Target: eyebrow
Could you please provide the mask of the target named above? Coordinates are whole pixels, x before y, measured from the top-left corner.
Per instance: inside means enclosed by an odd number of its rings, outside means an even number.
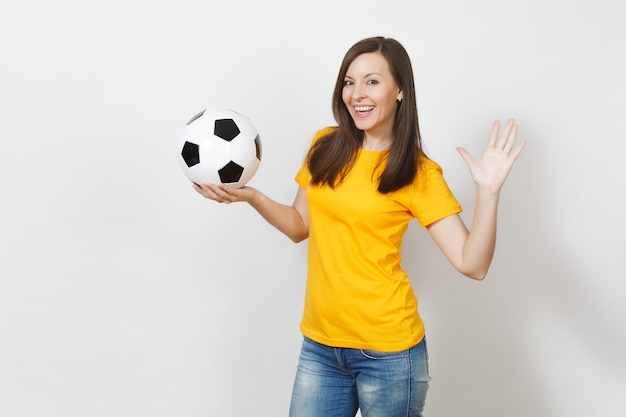
[[[376,72],[371,72],[373,73],[369,73],[364,76],[364,78],[365,78],[375,75],[382,76],[381,74]],[[346,78],[354,78],[350,76],[351,75],[346,74],[345,77]]]

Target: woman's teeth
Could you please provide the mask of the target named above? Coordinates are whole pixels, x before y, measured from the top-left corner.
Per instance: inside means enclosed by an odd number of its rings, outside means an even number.
[[[363,113],[368,112],[374,109],[374,106],[357,106],[359,107],[355,107],[355,111],[359,113]]]

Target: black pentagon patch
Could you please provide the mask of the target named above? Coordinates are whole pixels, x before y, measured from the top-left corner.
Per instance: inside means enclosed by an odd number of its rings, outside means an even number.
[[[234,120],[230,119],[219,119],[215,121],[214,130],[214,134],[219,137],[229,142],[233,140],[238,134],[239,136],[240,131],[236,124]]]
[[[260,142],[260,137],[261,136],[257,135],[254,141],[256,149],[256,156],[259,161],[261,160],[262,151],[261,140]]]
[[[189,125],[199,118],[204,114],[206,110],[203,110],[203,111],[199,113],[189,120],[186,124],[187,125]]]
[[[233,183],[239,181],[244,170],[244,168],[232,161],[231,161],[218,171],[219,176],[222,183]]]
[[[199,163],[200,163],[199,154],[199,145],[192,143],[186,141],[184,145],[182,150],[181,155],[188,167],[191,167]]]

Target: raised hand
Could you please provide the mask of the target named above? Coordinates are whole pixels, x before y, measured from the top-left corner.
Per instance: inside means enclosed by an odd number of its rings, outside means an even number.
[[[514,163],[521,153],[526,144],[525,139],[515,146],[518,127],[514,119],[509,119],[505,126],[499,138],[500,120],[495,121],[492,128],[488,143],[480,159],[474,159],[467,150],[461,147],[457,147],[457,150],[466,163],[476,185],[494,193],[499,193]]]

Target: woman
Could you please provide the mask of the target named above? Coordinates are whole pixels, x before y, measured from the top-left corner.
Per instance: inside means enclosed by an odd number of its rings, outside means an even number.
[[[518,126],[510,119],[499,137],[500,123],[494,122],[488,144],[480,160],[472,158],[464,148],[457,148],[469,169],[476,187],[476,201],[471,230],[467,229],[459,215],[461,209],[442,176],[442,169],[424,154],[421,146],[412,67],[406,50],[394,39],[377,37],[361,40],[348,50],[341,65],[333,96],[333,110],[338,126],[318,131],[296,179],[299,186],[293,205],[281,205],[250,186],[236,189],[224,185],[204,184],[193,186],[203,196],[221,203],[244,201],[253,206],[266,220],[296,242],[309,238],[309,260],[304,312],[300,327],[304,336],[289,414],[294,417],[333,417],[354,416],[359,408],[363,417],[422,416],[429,380],[424,325],[419,315],[409,278],[400,265],[400,246],[409,222],[416,217],[452,265],[464,275],[479,280],[485,277],[494,253],[499,193],[512,166],[524,147],[525,141],[514,147]]]

